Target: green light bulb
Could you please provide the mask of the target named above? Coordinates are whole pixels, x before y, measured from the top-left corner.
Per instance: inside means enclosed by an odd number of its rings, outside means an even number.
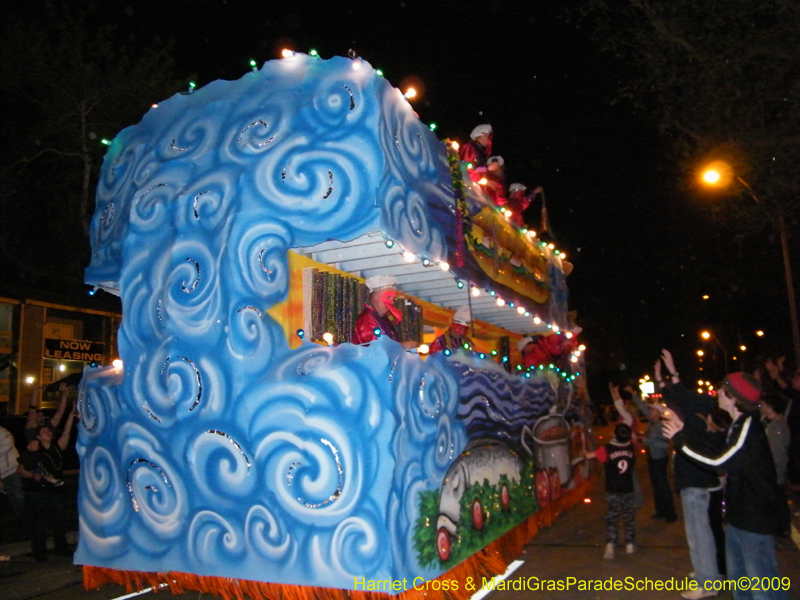
[[[105,145],[110,145],[111,143],[110,141],[104,138],[105,139],[101,139],[101,143]]]
[[[319,55],[315,49],[311,49],[310,51],[310,55],[315,57]]]

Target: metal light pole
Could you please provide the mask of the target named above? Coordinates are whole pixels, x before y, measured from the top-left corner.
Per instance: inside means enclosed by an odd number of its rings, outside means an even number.
[[[770,215],[774,225],[780,237],[789,310],[795,360],[795,364],[800,364],[800,330],[798,326],[798,308],[795,297],[791,264],[785,220],[782,212],[778,212],[777,217]],[[734,175],[730,166],[720,160],[702,173],[701,181],[706,185],[719,187],[726,186],[733,177],[747,189],[752,199],[757,203],[762,204],[749,184],[739,176]]]

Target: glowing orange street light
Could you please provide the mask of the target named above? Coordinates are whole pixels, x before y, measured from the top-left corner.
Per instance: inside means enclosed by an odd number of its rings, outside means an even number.
[[[771,206],[768,213],[776,230],[779,234],[783,257],[785,281],[790,312],[790,320],[796,364],[800,362],[800,329],[798,325],[798,320],[788,242],[787,230],[783,214],[779,206]],[[749,184],[740,177],[735,174],[732,167],[724,161],[718,160],[706,166],[701,172],[699,179],[703,185],[708,187],[721,188],[727,187],[735,179],[745,188],[752,199],[759,204],[763,204]]]
[[[711,335],[708,331],[704,331],[700,334],[703,339],[708,340],[711,336]]]

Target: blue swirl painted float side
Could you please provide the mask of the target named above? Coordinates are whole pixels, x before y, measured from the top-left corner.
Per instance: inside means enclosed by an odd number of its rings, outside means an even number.
[[[340,58],[323,61],[300,55],[272,62],[234,82],[220,81],[165,101],[113,141],[103,167],[91,235],[93,252],[85,281],[120,291],[124,317],[118,339],[124,369],[87,369],[80,400],[82,423],[78,445],[81,461],[79,564],[119,569],[158,572],[175,571],[290,584],[352,588],[355,576],[371,579],[435,577],[443,567],[419,565],[413,539],[420,492],[438,489],[451,463],[466,447],[468,428],[485,427],[459,413],[477,394],[489,395],[500,377],[510,391],[498,405],[523,397],[522,383],[496,367],[491,378],[462,383],[462,364],[439,357],[424,362],[385,338],[366,347],[324,348],[308,343],[293,351],[268,309],[286,298],[289,288],[288,249],[334,239],[349,240],[379,228],[413,252],[440,261],[447,256],[444,214],[452,214],[451,180],[441,144],[414,114],[402,96],[365,63]],[[529,412],[545,411],[549,400],[540,393]]]

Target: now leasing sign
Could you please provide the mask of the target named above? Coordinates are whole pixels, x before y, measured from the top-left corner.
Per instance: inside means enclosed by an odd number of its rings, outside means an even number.
[[[66,340],[45,338],[44,358],[63,360],[74,360],[88,362],[94,361],[99,362],[104,359],[104,343],[82,340]]]

